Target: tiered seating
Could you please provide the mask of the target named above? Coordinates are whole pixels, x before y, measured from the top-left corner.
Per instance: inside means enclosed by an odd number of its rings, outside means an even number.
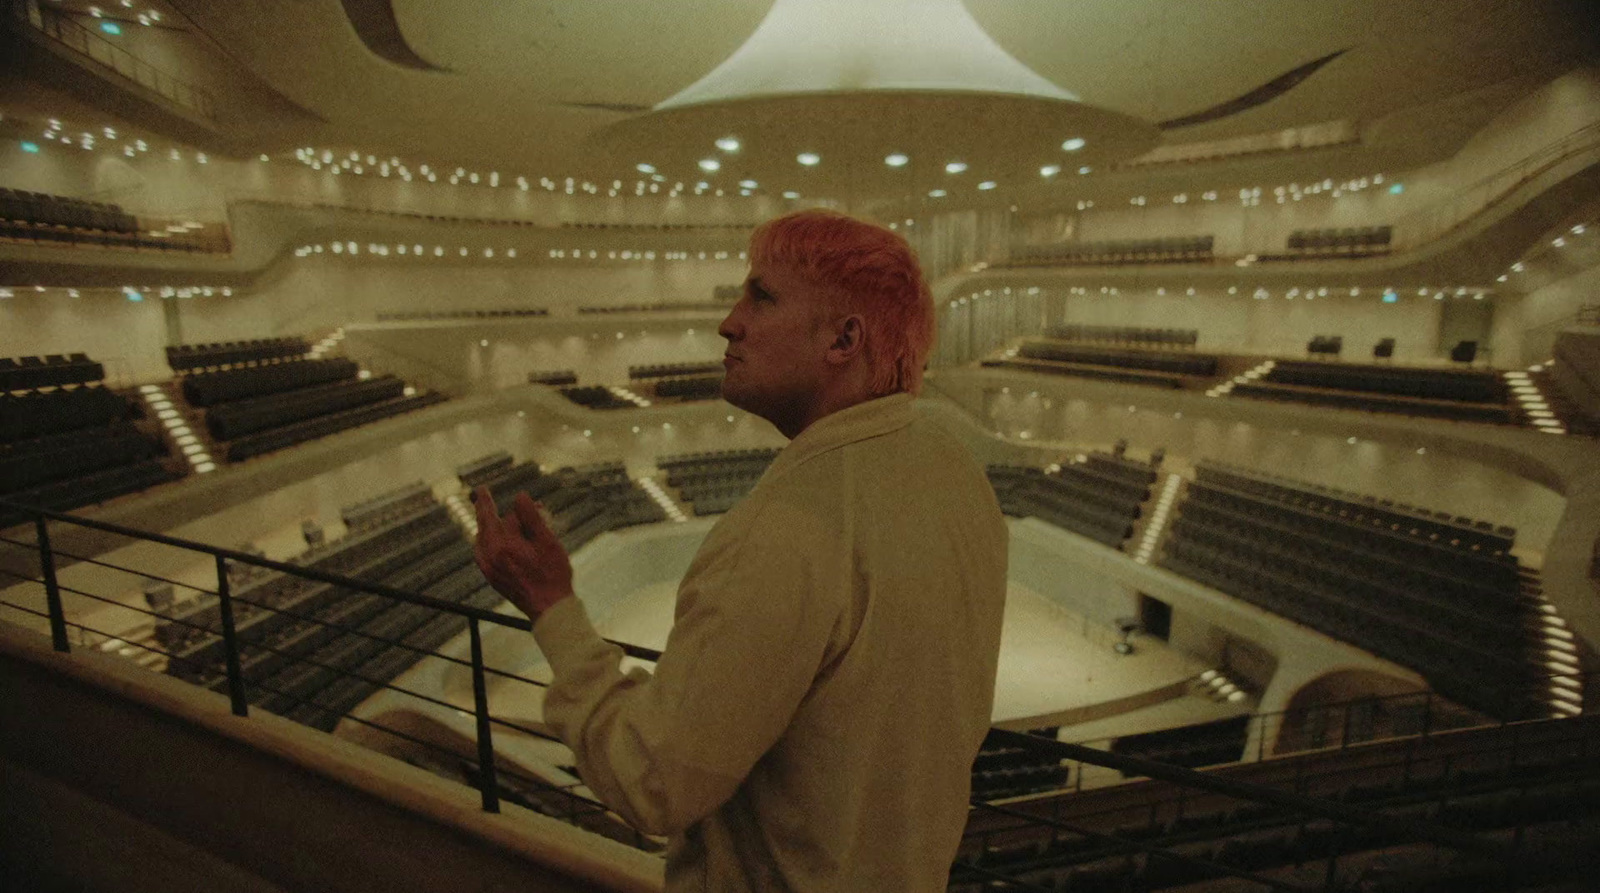
[[[594,385],[592,386],[575,386],[563,387],[559,390],[563,396],[573,402],[591,409],[602,410],[624,409],[633,408],[636,404],[613,393],[605,386]]]
[[[1420,672],[1441,693],[1488,715],[1508,719],[1547,714],[1537,685],[1536,583],[1509,552],[1515,530],[1288,482],[1213,464],[1202,464],[1169,531],[1161,565]]]
[[[1193,347],[1198,341],[1198,330],[1074,324],[1049,327],[1044,334],[1050,338],[1063,341],[1104,342],[1144,346],[1171,347]]]
[[[1315,255],[1362,256],[1389,251],[1392,238],[1392,227],[1386,225],[1373,227],[1300,230],[1292,232],[1287,240],[1287,249],[1298,254]]]
[[[999,876],[1034,889],[1077,891],[1234,890],[1261,886],[1219,877],[1214,869],[1133,852],[1130,842],[1294,883],[1315,879],[1315,888],[1404,892],[1529,889],[1587,889],[1600,839],[1600,776],[1583,745],[1595,735],[1592,719],[1481,729],[1239,765],[1211,771],[1225,778],[1343,803],[1360,810],[1477,833],[1499,843],[1520,842],[1520,860],[1482,851],[1451,852],[1384,827],[1336,823],[1270,804],[1232,798],[1151,780],[1012,803],[1007,813],[974,809],[951,871],[950,891],[972,893],[1014,887]]]
[[[692,505],[695,515],[700,516],[724,513],[745,497],[760,479],[779,451],[775,449],[751,449],[692,454],[659,458],[656,465],[667,473],[667,484],[678,489],[682,500]]]
[[[134,233],[138,230],[137,220],[115,205],[47,194],[0,188],[0,218],[9,223],[70,230]]]
[[[1021,266],[1076,264],[1139,264],[1206,261],[1213,257],[1214,236],[1194,236],[1089,242],[1068,242],[1045,245],[1025,245],[1014,248],[1010,264]]]
[[[540,384],[552,386],[573,385],[577,383],[578,379],[576,373],[571,370],[558,370],[554,371],[537,371],[528,373],[528,382],[532,384]]]
[[[633,366],[629,367],[629,380],[639,380],[712,374],[721,374],[723,370],[722,362],[701,362],[697,363],[679,363]]]
[[[677,398],[681,400],[705,400],[721,398],[723,375],[714,375],[659,379],[654,386],[654,395],[663,398]]]
[[[1237,762],[1241,760],[1248,735],[1250,715],[1243,715],[1176,728],[1123,736],[1112,742],[1110,749],[1113,753],[1124,754],[1192,768]]]
[[[983,360],[984,367],[1000,367],[1178,389],[1195,378],[1215,375],[1218,361],[1216,356],[1188,352],[1123,350],[1051,341],[1025,341],[1017,350],[1018,356]]]
[[[0,394],[0,498],[59,511],[89,505],[183,476],[164,460],[168,450],[165,441],[141,429],[132,421],[142,415],[138,404],[104,387],[86,385],[70,388]],[[25,516],[0,509],[0,527],[18,522]]]
[[[1378,412],[1394,412],[1466,421],[1512,424],[1520,422],[1520,414],[1511,404],[1505,383],[1492,372],[1353,364],[1293,361],[1280,361],[1261,379],[1236,384],[1232,392],[1241,396],[1309,403]]]
[[[508,308],[399,311],[378,312],[375,319],[380,322],[397,321],[468,320],[538,317],[546,317],[550,314],[547,308],[517,307]]]
[[[726,304],[699,302],[659,302],[646,304],[626,304],[595,306],[582,306],[577,309],[580,314],[607,314],[649,312],[727,310]]]
[[[1062,788],[1066,781],[1069,769],[1058,759],[1044,757],[1024,749],[997,743],[990,734],[986,739],[973,763],[971,784],[973,798],[988,801]],[[1028,733],[1055,739],[1058,728],[1033,729]]]
[[[549,474],[542,473],[537,461],[514,465],[509,454],[500,453],[480,458],[457,469],[457,473],[464,486],[474,488],[480,485],[488,487],[499,514],[508,512],[517,493],[526,492],[550,513],[554,530],[570,554],[601,533],[630,526],[665,521],[665,512],[644,490],[633,483],[620,461],[581,467],[566,467]]]
[[[1133,524],[1140,516],[1156,474],[1154,466],[1102,453],[1093,453],[1083,462],[1064,465],[1054,472],[1032,467],[996,465],[989,466],[988,475],[1003,513],[1017,517],[1035,517],[1117,549],[1133,532]]]
[[[221,403],[264,396],[311,386],[352,379],[358,375],[359,367],[352,361],[340,357],[320,360],[293,360],[265,365],[245,366],[184,376],[181,380],[181,388],[186,399],[195,407],[209,407]]]
[[[178,372],[302,356],[311,349],[305,338],[294,336],[236,342],[173,345],[166,348],[166,355],[169,367]]]
[[[183,376],[180,390],[191,405],[206,409],[206,427],[215,439],[227,442],[224,455],[234,462],[443,401],[444,395],[433,393],[407,395],[404,381],[389,375],[361,380],[357,363],[341,358],[314,360],[297,359],[307,347],[301,338],[287,338],[264,341],[169,348],[169,362],[176,368],[229,367]]]
[[[275,573],[259,575],[236,591],[234,616],[247,695],[253,704],[322,730],[331,730],[345,714],[422,657],[466,629],[464,618],[387,598]],[[344,510],[345,515],[376,523],[305,555],[296,563],[487,610],[500,601],[473,563],[471,545],[443,507],[430,498],[417,500],[418,484]],[[222,692],[228,686],[216,598],[204,596],[182,607],[156,629],[156,635],[172,652],[168,673]]]
[[[148,224],[155,232],[143,232],[140,221],[117,205],[61,196],[0,188],[0,238],[45,243],[72,243],[106,247],[193,251],[228,251],[226,234],[194,232],[191,226],[163,230],[164,222]]]
[[[27,390],[97,382],[104,379],[104,366],[92,361],[84,353],[74,353],[69,356],[56,354],[42,356],[25,356],[17,358],[0,357],[0,392]]]

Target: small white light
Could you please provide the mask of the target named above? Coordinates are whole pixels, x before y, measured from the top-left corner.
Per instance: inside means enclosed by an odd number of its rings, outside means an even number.
[[[977,189],[986,191],[994,189],[998,184],[994,181],[983,181],[978,184]]]
[[[1060,165],[1048,165],[1040,168],[1040,175],[1045,178],[1050,178],[1060,173],[1061,169]]]
[[[958,161],[946,163],[945,168],[946,172],[950,174],[957,174],[966,171],[968,167],[966,163]]]
[[[733,153],[739,151],[741,144],[737,138],[729,136],[721,138],[715,141],[715,146],[720,150],[727,153]]]
[[[717,159],[711,158],[707,158],[699,160],[698,167],[702,170],[708,172],[714,172],[720,169],[721,165]]]
[[[759,183],[756,180],[749,179],[739,181],[739,186],[743,189],[755,189],[759,187]]]
[[[946,190],[940,189],[935,189],[928,192],[929,197],[936,198],[941,198],[946,196],[947,194]]]
[[[1062,145],[1062,149],[1069,152],[1081,150],[1086,144],[1086,140],[1080,137],[1076,137],[1066,140]]]
[[[812,152],[804,152],[797,155],[796,159],[799,164],[810,167],[819,164],[821,159],[819,154]]]
[[[908,156],[902,153],[894,153],[885,157],[884,161],[887,166],[899,168],[907,164],[909,160]]]

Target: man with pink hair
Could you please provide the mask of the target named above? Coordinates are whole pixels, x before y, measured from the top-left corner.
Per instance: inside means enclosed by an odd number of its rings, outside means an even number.
[[[701,891],[942,891],[966,820],[972,761],[990,724],[1005,586],[1008,531],[985,475],[961,444],[919,414],[913,405],[935,330],[931,297],[909,244],[887,229],[829,211],[801,211],[763,224],[753,233],[745,292],[718,329],[727,342],[723,395],[729,402],[766,419],[790,440],[750,495],[713,526],[679,587],[673,628],[654,673],[620,670],[621,651],[598,637],[573,591],[571,567],[560,544],[526,494],[500,519],[486,493],[479,493],[477,560],[494,587],[535,620],[534,635],[555,674],[544,703],[545,720],[573,750],[580,775],[600,799],[644,832],[669,836],[667,889]]]

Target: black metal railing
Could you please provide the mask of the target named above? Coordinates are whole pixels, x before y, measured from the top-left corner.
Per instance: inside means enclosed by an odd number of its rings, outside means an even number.
[[[494,738],[496,727],[539,739],[554,740],[547,732],[491,713],[488,680],[491,676],[544,688],[548,683],[486,664],[483,624],[527,632],[533,626],[527,619],[261,556],[0,500],[0,504],[33,518],[34,542],[0,535],[0,542],[37,553],[38,577],[9,570],[0,572],[43,587],[45,610],[3,599],[0,605],[48,620],[53,646],[64,653],[73,649],[71,630],[121,648],[160,650],[68,618],[63,592],[173,622],[170,611],[146,610],[62,583],[58,572],[64,559],[171,584],[216,599],[224,659],[226,692],[235,715],[250,715],[250,690],[285,695],[248,678],[241,659],[247,648],[275,652],[271,642],[242,642],[234,621],[236,605],[254,610],[285,611],[236,592],[229,573],[237,565],[274,571],[463,618],[470,638],[468,659],[427,651],[427,655],[470,670],[475,752],[465,780],[479,789],[483,810],[498,813],[503,792],[540,811],[648,850],[660,850],[660,843],[628,827],[604,805],[568,786],[510,771],[498,764]],[[1386,814],[1348,802],[1335,790],[1323,790],[1304,775],[1304,761],[1341,752],[1357,741],[1347,731],[1337,744],[1261,764],[1294,765],[1289,789],[1032,735],[994,729],[990,741],[1067,765],[1071,788],[1000,801],[974,800],[972,817],[989,817],[989,830],[980,830],[980,851],[990,850],[989,838],[1031,828],[1080,837],[1108,850],[1143,858],[1145,871],[1152,865],[1174,866],[1203,877],[1233,877],[1276,890],[1335,889],[1337,850],[1329,855],[1326,882],[1316,889],[1158,842],[1105,832],[1106,823],[1066,820],[1058,807],[1063,796],[1093,796],[1111,787],[1081,791],[1086,766],[1171,785],[1178,791],[1175,812],[1206,797],[1233,798],[1259,807],[1351,828],[1350,840],[1377,832],[1397,841],[1414,841],[1460,853],[1514,856],[1515,845],[1430,821]],[[59,550],[51,537],[51,523],[168,546],[211,558],[215,589]],[[982,858],[958,857],[952,868],[952,886],[973,878],[995,889],[1041,889]],[[1423,727],[1410,736],[1393,735],[1389,744],[1447,738],[1434,724],[1461,727],[1460,714],[1435,710],[1432,696],[1424,694]],[[347,714],[346,719],[454,760],[465,760],[462,752],[368,718]],[[334,667],[324,668],[445,709],[462,709],[445,699]],[[1409,779],[1416,770],[1409,749],[1402,759],[1382,767]],[[652,662],[660,652],[616,641],[627,655]],[[1280,728],[1290,712],[1260,716],[1258,734],[1265,737],[1275,717]],[[1499,743],[1515,759],[1518,743]],[[1140,806],[1153,810],[1166,808],[1157,800]],[[341,628],[341,632],[364,636],[360,628]],[[1257,759],[1273,756],[1263,744]],[[1375,772],[1369,760],[1358,771]],[[308,614],[297,620],[326,622]],[[283,654],[301,663],[305,657]]]
[[[45,603],[43,611],[12,600],[0,600],[0,606],[47,620],[54,649],[70,653],[75,629],[81,646],[91,637],[122,649],[131,648],[157,654],[169,661],[182,661],[184,656],[127,638],[127,634],[68,620],[63,593],[143,615],[157,621],[209,632],[210,627],[61,583],[58,572],[62,559],[92,565],[190,591],[197,597],[215,597],[224,655],[226,691],[234,714],[246,718],[250,713],[249,691],[293,699],[292,694],[246,678],[241,657],[247,648],[270,653],[449,710],[460,710],[460,705],[360,672],[321,664],[303,655],[291,654],[265,642],[241,642],[235,622],[236,607],[284,614],[293,620],[333,626],[341,634],[374,639],[386,647],[397,647],[471,671],[476,751],[471,783],[479,789],[484,811],[499,812],[502,789],[526,791],[519,799],[544,801],[532,807],[580,826],[594,826],[590,819],[610,812],[604,805],[576,791],[577,784],[561,785],[520,774],[510,774],[497,764],[493,735],[496,726],[538,739],[556,741],[547,731],[491,714],[487,678],[494,677],[543,688],[546,682],[486,665],[483,649],[483,624],[527,632],[533,626],[528,619],[440,599],[378,583],[224,548],[0,500],[0,504],[33,519],[34,541],[0,536],[0,543],[37,552],[39,576],[0,569],[9,579],[41,585]],[[469,636],[469,660],[427,650],[251,599],[235,592],[230,564],[274,571],[464,618]],[[210,557],[215,571],[215,589],[81,555],[61,552],[51,540],[51,522],[168,546]],[[375,720],[346,714],[343,718],[450,759],[460,758],[459,752]],[[654,661],[660,652],[627,643],[615,642],[629,656]],[[633,831],[625,842],[647,849],[659,849],[657,843]]]

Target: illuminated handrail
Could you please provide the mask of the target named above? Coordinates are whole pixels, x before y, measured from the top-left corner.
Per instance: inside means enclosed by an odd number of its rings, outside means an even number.
[[[150,64],[74,20],[68,13],[41,5],[37,0],[12,0],[11,6],[14,18],[61,45],[96,63],[103,68],[148,89],[210,121],[216,122],[216,103],[213,95],[208,91],[185,82]]]

